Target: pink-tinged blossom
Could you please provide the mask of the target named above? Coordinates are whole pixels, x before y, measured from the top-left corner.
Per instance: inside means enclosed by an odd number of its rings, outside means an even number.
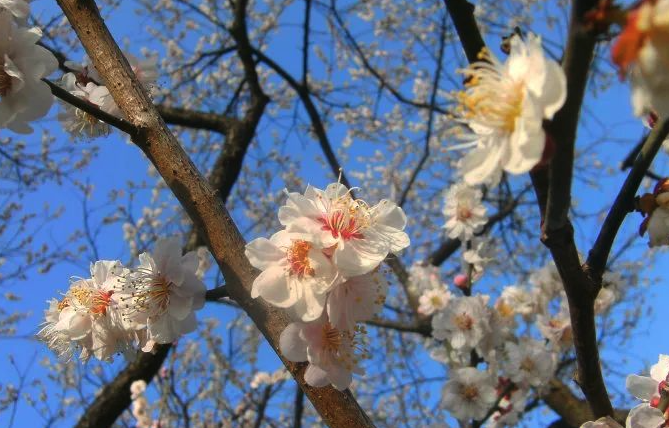
[[[463,183],[457,183],[450,187],[445,196],[445,202],[443,213],[446,219],[445,228],[449,237],[453,239],[470,240],[476,232],[480,231],[487,222],[486,209],[481,202],[482,196],[481,190],[467,185]]]
[[[327,249],[331,254],[332,260],[340,273],[345,277],[353,277],[371,272],[391,253],[396,253],[409,246],[410,241],[408,235],[402,230],[406,227],[407,220],[403,210],[391,201],[384,200],[371,207],[361,200],[352,199],[349,189],[339,183],[332,183],[324,191],[308,185],[304,195],[297,193],[288,193],[288,199],[279,211],[279,220],[290,232],[305,233],[318,247]]]
[[[251,264],[262,271],[254,280],[251,294],[253,298],[261,297],[276,307],[285,308],[293,308],[300,319],[304,321],[311,321],[320,317],[325,306],[327,294],[340,280],[334,265],[321,249],[312,242],[304,240],[304,235],[291,233],[283,230],[274,234],[270,239],[258,238],[247,244],[245,253]]]
[[[446,383],[442,391],[442,406],[452,414],[452,416],[459,420],[482,419],[492,407],[497,399],[497,395],[495,387],[495,382],[489,373],[470,367],[455,369],[450,372],[450,379]]]
[[[51,52],[37,44],[42,35],[41,31],[36,28],[28,29],[19,27],[14,23],[12,14],[7,10],[0,10],[0,128],[8,128],[15,132],[25,134],[31,133],[32,129],[29,123],[46,115],[54,101],[49,86],[41,80],[51,74],[58,66],[57,60]]]
[[[194,311],[204,306],[206,286],[195,276],[198,266],[198,257],[194,250],[182,256],[181,243],[176,237],[157,240],[153,254],[143,253],[139,255],[140,264],[131,275],[123,291],[124,311],[125,319],[138,329],[146,327],[148,335],[146,344],[153,342],[161,344],[171,343],[184,334],[194,331],[198,325]]]
[[[358,366],[361,359],[366,357],[364,351],[360,354],[356,353],[359,349],[358,334],[364,332],[363,327],[352,331],[340,331],[329,322],[325,316],[318,320],[308,323],[297,322],[289,324],[280,336],[280,351],[289,360],[295,362],[309,361],[309,364],[304,374],[305,382],[314,387],[323,387],[331,384],[339,390],[344,390],[349,386],[352,380],[352,373],[362,374],[362,370]]]
[[[86,360],[92,355],[103,361],[111,360],[113,355],[118,352],[125,353],[127,358],[132,358],[135,342],[135,336],[132,331],[127,329],[120,312],[120,302],[117,294],[124,282],[128,272],[118,261],[99,261],[91,265],[91,278],[78,280],[72,283],[64,298],[58,305],[58,321],[52,328],[61,335],[61,339],[65,337],[74,342],[82,349],[80,359]]]
[[[459,136],[465,142],[458,147],[474,147],[461,161],[460,170],[465,182],[471,185],[486,183],[495,184],[499,180],[502,170],[516,175],[527,172],[540,162],[544,152],[546,137],[542,124],[545,119],[550,120],[562,106],[566,98],[566,80],[560,65],[544,55],[541,45],[541,38],[529,33],[525,42],[517,35],[510,39],[510,53],[506,62],[502,63],[487,50],[480,53],[481,60],[461,71],[467,79],[466,88],[455,96],[458,105],[455,111],[456,120],[467,127]]]
[[[453,348],[457,350],[466,351],[476,348],[479,344],[491,331],[489,323],[490,315],[487,306],[486,300],[481,296],[466,296],[464,297],[454,298],[443,310],[436,313],[432,320],[432,324],[433,330],[432,334],[435,339],[448,341]]]
[[[380,311],[385,300],[388,284],[384,277],[377,272],[367,274],[351,278],[334,288],[329,294],[327,300],[327,314],[331,324],[341,331],[353,331],[357,322],[367,321]]]
[[[650,376],[629,375],[626,380],[626,387],[628,391],[637,398],[645,402],[637,406],[630,411],[627,421],[627,428],[658,428],[665,425],[669,417],[669,410],[664,413],[657,408],[661,399],[661,393],[668,393],[667,384],[669,377],[669,356],[661,354],[658,359],[658,363],[654,364],[650,370]]]
[[[516,426],[520,418],[525,410],[525,406],[528,398],[529,391],[524,389],[518,389],[517,387],[512,389],[499,400],[498,409],[490,417],[489,422],[486,426],[490,428],[512,427]],[[498,396],[507,387],[509,380],[501,381],[497,386]]]

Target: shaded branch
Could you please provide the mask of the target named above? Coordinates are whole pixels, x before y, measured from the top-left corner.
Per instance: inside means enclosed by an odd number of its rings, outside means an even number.
[[[131,403],[130,392],[130,387],[133,382],[140,379],[150,384],[152,379],[168,355],[171,345],[157,345],[155,354],[139,352],[137,358],[115,377],[113,381],[104,386],[93,402],[85,411],[77,423],[75,428],[98,428],[111,426],[117,418]]]
[[[646,139],[633,162],[632,168],[624,182],[604,222],[588,257],[587,264],[590,270],[590,275],[594,278],[596,283],[601,283],[601,278],[604,272],[610,252],[621,225],[627,214],[634,210],[634,197],[640,185],[654,158],[669,134],[669,120],[663,120],[655,125],[654,129]]]

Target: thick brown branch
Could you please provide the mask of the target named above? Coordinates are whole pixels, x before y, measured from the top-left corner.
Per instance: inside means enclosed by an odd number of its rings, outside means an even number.
[[[156,107],[166,123],[179,126],[216,132],[224,135],[228,133],[229,128],[236,122],[235,120],[218,114],[162,105]]]
[[[588,421],[592,421],[596,419],[586,401],[578,399],[566,385],[557,379],[551,380],[542,397],[543,401],[554,411],[570,426],[576,428]],[[613,417],[624,426],[629,411],[624,409],[615,409]]]
[[[78,422],[75,428],[98,428],[111,426],[117,418],[131,403],[130,388],[132,382],[142,379],[149,384],[168,354],[171,345],[157,345],[155,354],[139,352],[137,359],[120,372],[113,381],[103,387],[102,391],[96,396],[94,401],[86,410]]]
[[[99,72],[103,76],[116,103],[129,119],[139,130],[139,135],[133,140],[144,152],[156,168],[194,222],[206,236],[209,249],[224,276],[230,296],[248,313],[304,391],[326,423],[332,427],[370,427],[374,425],[348,391],[341,392],[331,387],[313,388],[305,384],[303,376],[306,365],[289,362],[283,358],[278,350],[279,336],[288,323],[286,315],[259,299],[251,299],[250,290],[256,273],[244,255],[244,240],[221,201],[199,172],[167,127],[128,64],[104,23],[94,2],[90,0],[57,0]]]
[[[597,0],[574,0],[572,8],[569,27],[569,33],[562,64],[567,83],[567,94],[565,103],[552,120],[547,126],[547,132],[552,137],[556,147],[555,154],[550,164],[548,196],[544,221],[544,228],[549,231],[561,229],[567,222],[569,210],[571,206],[571,188],[576,137],[581,107],[585,93],[590,65],[592,61],[596,42],[595,35],[586,29],[583,21],[586,13],[595,6]]]

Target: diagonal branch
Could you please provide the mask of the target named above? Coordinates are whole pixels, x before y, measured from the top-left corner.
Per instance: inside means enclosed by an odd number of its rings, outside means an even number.
[[[601,282],[601,278],[604,272],[608,258],[616,236],[623,221],[628,213],[634,210],[634,197],[640,185],[654,158],[669,134],[669,120],[664,120],[656,125],[641,147],[633,162],[632,167],[615,200],[602,226],[599,234],[589,254],[587,264],[590,269],[590,273],[597,283]]]
[[[331,387],[313,388],[305,384],[304,377],[305,364],[295,364],[284,359],[278,350],[279,336],[289,321],[285,313],[274,308],[263,301],[251,298],[250,291],[256,273],[244,255],[245,242],[221,201],[197,169],[164,122],[123,56],[104,23],[93,0],[57,0],[97,69],[104,78],[116,103],[139,131],[133,141],[146,154],[196,225],[204,232],[210,251],[222,272],[230,295],[249,315],[277,353],[326,423],[332,427],[373,427],[372,423],[349,391],[340,392]]]

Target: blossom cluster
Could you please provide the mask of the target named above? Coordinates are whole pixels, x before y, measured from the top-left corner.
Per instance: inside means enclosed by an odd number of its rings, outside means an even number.
[[[153,254],[143,252],[139,257],[140,265],[134,269],[125,268],[120,261],[101,260],[91,264],[91,277],[74,279],[61,299],[52,299],[45,313],[45,322],[38,336],[61,357],[72,358],[75,349],[80,349],[80,359],[87,360],[91,356],[104,361],[111,360],[114,354],[121,353],[129,359],[133,358],[139,348],[146,352],[152,351],[155,344],[172,343],[182,335],[194,331],[198,325],[194,311],[204,306],[206,287],[195,274],[198,268],[198,258],[196,252],[182,253],[180,242],[178,238],[167,238],[157,241]]]
[[[554,375],[559,356],[572,347],[571,323],[564,291],[555,264],[549,263],[530,276],[528,285],[513,285],[504,287],[494,302],[488,294],[470,295],[472,282],[481,277],[482,269],[476,278],[467,278],[463,284],[455,282],[456,287],[465,293],[452,293],[439,278],[436,268],[417,265],[411,268],[412,289],[420,293],[420,312],[431,317],[433,342],[429,344],[432,358],[447,365],[449,369],[449,379],[443,387],[441,405],[460,421],[479,420],[488,414],[491,427],[512,426],[516,423],[533,389],[541,391]],[[623,281],[618,274],[606,272],[603,279],[603,287],[595,302],[595,310],[599,315],[608,311],[620,293]],[[477,363],[472,366],[472,359],[486,363],[486,369],[480,369]],[[521,321],[527,326],[521,329]]]
[[[51,108],[54,98],[50,87],[44,80],[58,68],[58,61],[53,53],[38,43],[42,35],[40,28],[26,28],[25,23],[30,10],[29,3],[24,0],[0,0],[0,56],[3,60],[0,66],[0,128],[7,128],[17,133],[28,134],[34,130],[29,123],[45,116]],[[60,81],[60,86],[71,94],[113,116],[122,117],[122,113],[113,100],[102,78],[91,64],[86,60],[83,65],[67,61],[63,66],[72,71],[63,75]],[[65,130],[75,137],[83,136],[91,138],[109,133],[109,125],[72,105],[65,103],[63,109],[57,117]],[[158,76],[157,63],[157,56],[153,55],[144,60],[140,60],[132,55],[124,54],[140,82],[151,92]]]
[[[308,186],[304,194],[287,192],[287,203],[279,209],[278,218],[284,229],[267,238],[258,238],[247,244],[246,255],[252,265],[262,271],[253,282],[252,298],[260,297],[274,306],[287,309],[297,321],[288,325],[280,336],[280,351],[288,360],[297,362],[308,361],[309,365],[305,373],[305,381],[310,385],[319,387],[331,384],[342,391],[352,382],[352,373],[362,373],[358,363],[366,356],[360,337],[367,332],[358,323],[369,319],[381,309],[388,285],[379,268],[381,262],[390,254],[397,253],[409,245],[409,236],[403,231],[407,221],[404,211],[391,201],[383,200],[373,206],[352,196],[352,191],[339,183],[332,183],[324,190]]]

